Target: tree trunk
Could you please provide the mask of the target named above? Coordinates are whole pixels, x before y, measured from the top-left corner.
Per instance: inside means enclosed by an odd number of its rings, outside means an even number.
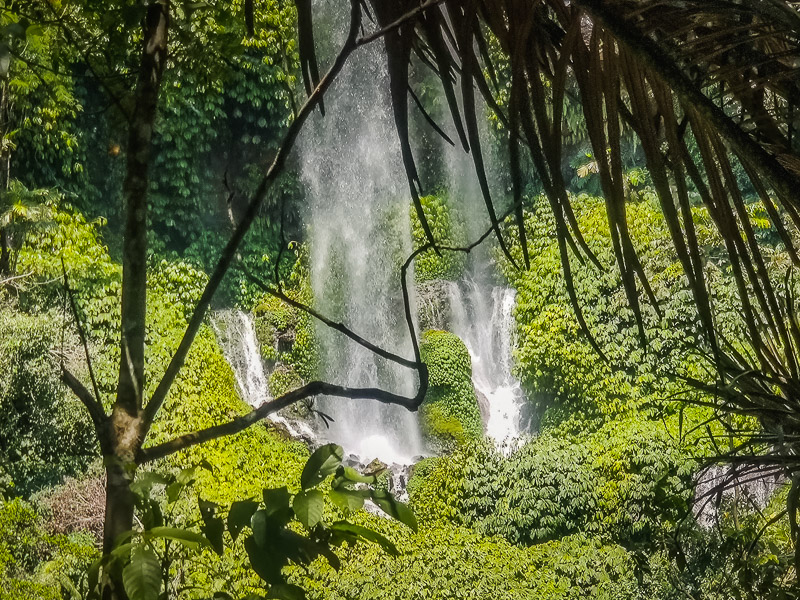
[[[4,78],[0,86],[0,214],[8,208],[2,200],[2,195],[8,191],[10,183],[10,164],[11,152],[10,147],[6,142],[6,136],[10,128],[9,117],[9,106],[8,79]],[[0,276],[11,275],[11,245],[7,227],[2,227],[0,231]]]
[[[0,230],[0,276],[9,275],[11,274],[10,250],[10,246],[7,233],[5,227]]]
[[[119,375],[116,400],[108,426],[109,448],[104,452],[107,480],[103,546],[104,555],[109,553],[118,537],[133,528],[134,498],[130,488],[136,469],[136,457],[143,443],[142,414],[145,382],[144,361],[146,318],[147,216],[148,169],[151,156],[151,144],[161,82],[167,55],[169,9],[167,1],[158,0],[147,5],[143,26],[143,38],[140,70],[129,119],[126,172],[123,188],[126,215],[123,245],[123,270]],[[123,600],[127,598],[118,571],[112,569],[103,591],[103,600]]]

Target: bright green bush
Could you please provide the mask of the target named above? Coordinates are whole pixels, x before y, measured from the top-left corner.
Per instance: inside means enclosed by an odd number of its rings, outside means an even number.
[[[420,410],[423,432],[432,440],[444,446],[480,437],[484,433],[480,412],[471,378],[472,371],[469,353],[463,342],[455,334],[437,330],[430,330],[423,333],[420,348],[422,359],[428,366],[430,378],[428,392]]]
[[[636,598],[636,582],[633,576],[632,562],[625,551],[617,546],[605,545],[594,539],[579,536],[530,548],[521,548],[496,537],[487,537],[463,527],[434,525],[420,530],[419,535],[392,536],[402,554],[396,559],[365,545],[350,549],[339,573],[324,568],[312,569],[310,576],[298,580],[308,591],[308,597],[313,600],[348,598],[363,600],[484,600],[488,598],[503,600],[576,600],[586,598],[599,598],[620,600]]]
[[[608,419],[635,409],[651,409],[654,404],[665,405],[660,399],[682,390],[672,376],[679,373],[701,376],[701,363],[692,350],[692,344],[703,345],[695,305],[673,249],[668,228],[653,196],[643,192],[641,201],[627,204],[628,222],[632,238],[659,302],[663,317],[658,316],[640,287],[643,319],[649,346],[642,348],[634,316],[624,292],[613,253],[604,200],[583,195],[572,199],[582,234],[605,269],[601,271],[589,261],[571,260],[576,292],[590,331],[608,358],[608,363],[599,357],[581,332],[566,291],[557,244],[553,236],[555,226],[549,207],[537,200],[526,217],[531,265],[529,270],[515,270],[504,260],[499,261],[517,293],[515,315],[518,326],[516,368],[527,394],[538,412],[544,415],[544,425],[551,425],[573,414],[587,421]],[[696,224],[701,243],[712,247],[717,241],[706,212],[697,209]],[[735,339],[734,317],[731,306],[718,301],[718,317]],[[710,261],[708,267],[709,277],[716,287],[722,278],[724,266]],[[517,245],[512,251],[521,259],[521,250]]]
[[[0,600],[28,600],[33,598],[44,600],[57,600],[62,598],[61,589],[79,589],[81,579],[98,553],[91,538],[81,534],[65,535],[50,535],[44,530],[41,518],[32,505],[19,499],[0,501]]]

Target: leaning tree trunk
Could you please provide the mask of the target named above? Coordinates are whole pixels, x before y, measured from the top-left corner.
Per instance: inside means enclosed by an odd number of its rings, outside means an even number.
[[[129,119],[129,134],[127,148],[127,169],[123,187],[126,215],[123,245],[123,270],[119,375],[116,399],[108,425],[108,449],[105,454],[107,483],[103,546],[104,553],[110,552],[116,539],[133,526],[134,500],[130,487],[136,470],[136,457],[144,441],[141,427],[143,408],[146,299],[148,166],[150,161],[152,136],[167,49],[169,15],[168,2],[154,1],[147,6],[143,26],[143,40],[140,70]],[[110,583],[104,587],[103,599],[125,599],[121,582],[112,576]]]

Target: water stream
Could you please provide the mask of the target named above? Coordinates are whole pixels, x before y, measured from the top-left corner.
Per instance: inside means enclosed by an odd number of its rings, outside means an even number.
[[[372,44],[353,54],[326,98],[326,116],[315,115],[300,138],[301,180],[311,212],[308,216],[311,276],[316,308],[373,343],[398,354],[413,358],[409,331],[403,315],[398,265],[411,251],[408,186],[404,173],[388,96],[388,78],[382,44]],[[322,398],[317,401],[319,408],[336,419],[322,435],[343,445],[344,449],[368,460],[377,457],[386,462],[409,463],[415,457],[426,453],[415,414],[396,406],[387,406],[376,401]],[[417,385],[415,372],[379,357],[335,331],[320,325],[316,331],[321,348],[323,379],[351,387],[377,387],[407,396],[414,396]],[[321,3],[323,19],[334,20],[348,13],[329,0]],[[344,23],[325,23],[329,31],[345,31]]]
[[[326,115],[315,114],[305,126],[298,143],[300,179],[309,209],[306,217],[315,308],[333,320],[341,322],[369,341],[404,357],[414,357],[402,304],[399,267],[412,250],[408,187],[388,95],[388,73],[382,44],[370,44],[354,53],[325,98]],[[487,433],[499,442],[519,436],[520,385],[511,377],[511,351],[513,291],[464,282],[446,284],[444,301],[449,307],[449,322],[440,324],[463,339],[472,355],[475,386],[488,406]],[[373,401],[323,397],[316,400],[316,406],[335,420],[328,427],[316,422],[317,439],[333,440],[366,462],[376,457],[387,463],[410,464],[418,456],[428,454],[415,412]],[[321,353],[321,379],[348,387],[376,387],[407,396],[414,396],[418,383],[415,372],[379,357],[323,324],[315,330]],[[266,379],[251,321],[239,312],[225,316],[226,330],[237,330],[236,336],[218,333],[245,400],[256,405],[268,397]],[[342,20],[347,14],[339,0],[320,0],[315,16],[326,39],[321,40],[323,64],[343,37],[347,25]],[[467,169],[466,155],[448,159],[448,171]],[[454,188],[471,197],[476,190],[474,184],[468,189]],[[449,177],[464,184],[467,178],[450,173]]]

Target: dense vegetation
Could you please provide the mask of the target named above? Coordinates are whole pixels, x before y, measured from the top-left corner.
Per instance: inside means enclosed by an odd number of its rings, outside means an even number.
[[[126,355],[131,263],[132,142],[124,142],[139,115],[140,45],[147,56],[151,10],[165,10],[162,3],[37,2],[0,8],[0,235],[0,599],[131,598],[485,599],[798,599],[797,476],[782,468],[764,470],[772,492],[760,499],[744,484],[729,492],[697,483],[710,475],[704,466],[743,448],[755,456],[769,456],[776,432],[791,447],[794,433],[771,414],[739,409],[743,397],[773,397],[791,377],[736,391],[754,375],[743,368],[758,355],[768,376],[796,342],[754,342],[752,321],[779,331],[768,310],[752,308],[743,298],[771,309],[770,284],[794,328],[793,237],[749,163],[710,156],[723,153],[692,112],[684,165],[715,162],[723,175],[712,193],[737,185],[735,221],[712,201],[699,176],[678,193],[685,205],[678,233],[691,232],[693,248],[676,246],[675,218],[664,207],[660,147],[634,141],[638,106],[605,157],[592,155],[599,134],[575,97],[598,83],[570,76],[564,117],[571,130],[547,182],[536,160],[514,156],[518,124],[497,116],[522,104],[513,72],[518,66],[489,22],[481,54],[495,60],[494,109],[481,135],[512,171],[502,203],[513,209],[481,252],[464,252],[474,216],[447,186],[435,155],[424,168],[440,189],[408,203],[414,248],[438,242],[415,258],[413,286],[440,304],[441,282],[481,276],[515,289],[515,373],[524,390],[527,433],[500,447],[487,437],[468,347],[453,333],[428,324],[423,313],[416,369],[427,376],[418,416],[431,455],[412,466],[406,490],[397,490],[384,464],[352,465],[339,446],[292,436],[248,406],[219,342],[227,334],[202,316],[160,412],[137,434],[139,446],[125,456],[104,435],[124,422],[124,387],[129,384],[140,404],[127,416],[141,418],[160,388],[211,284],[215,307],[250,311],[272,399],[292,398],[323,374],[306,233],[302,226],[303,197],[294,164],[260,196],[262,175],[302,110],[303,85],[309,95],[320,79],[308,53],[306,3],[243,1],[219,10],[202,3],[174,3],[167,66],[157,73],[145,182],[144,244],[141,361]],[[115,478],[124,480],[132,524],[109,536],[108,493]],[[423,99],[438,117],[458,102],[417,73]],[[287,402],[280,416],[318,424],[328,418],[305,395],[302,402]],[[252,212],[249,234],[230,256],[236,268],[217,270],[226,242]],[[732,256],[731,231],[743,234],[759,273]],[[734,375],[721,411],[714,384],[725,367]],[[247,422],[247,426],[194,443],[192,435]],[[625,192],[624,229],[612,217],[617,192]],[[99,420],[79,390],[85,391],[109,420]],[[701,268],[683,255],[696,247],[704,254]],[[565,183],[565,195],[553,204],[557,179]],[[704,313],[697,282],[714,306]],[[532,105],[540,129],[548,114]],[[428,59],[444,70],[438,47]],[[666,103],[653,83],[653,106]],[[436,154],[429,139],[417,151]],[[392,70],[393,104],[399,80]],[[542,98],[565,92],[548,87]]]

